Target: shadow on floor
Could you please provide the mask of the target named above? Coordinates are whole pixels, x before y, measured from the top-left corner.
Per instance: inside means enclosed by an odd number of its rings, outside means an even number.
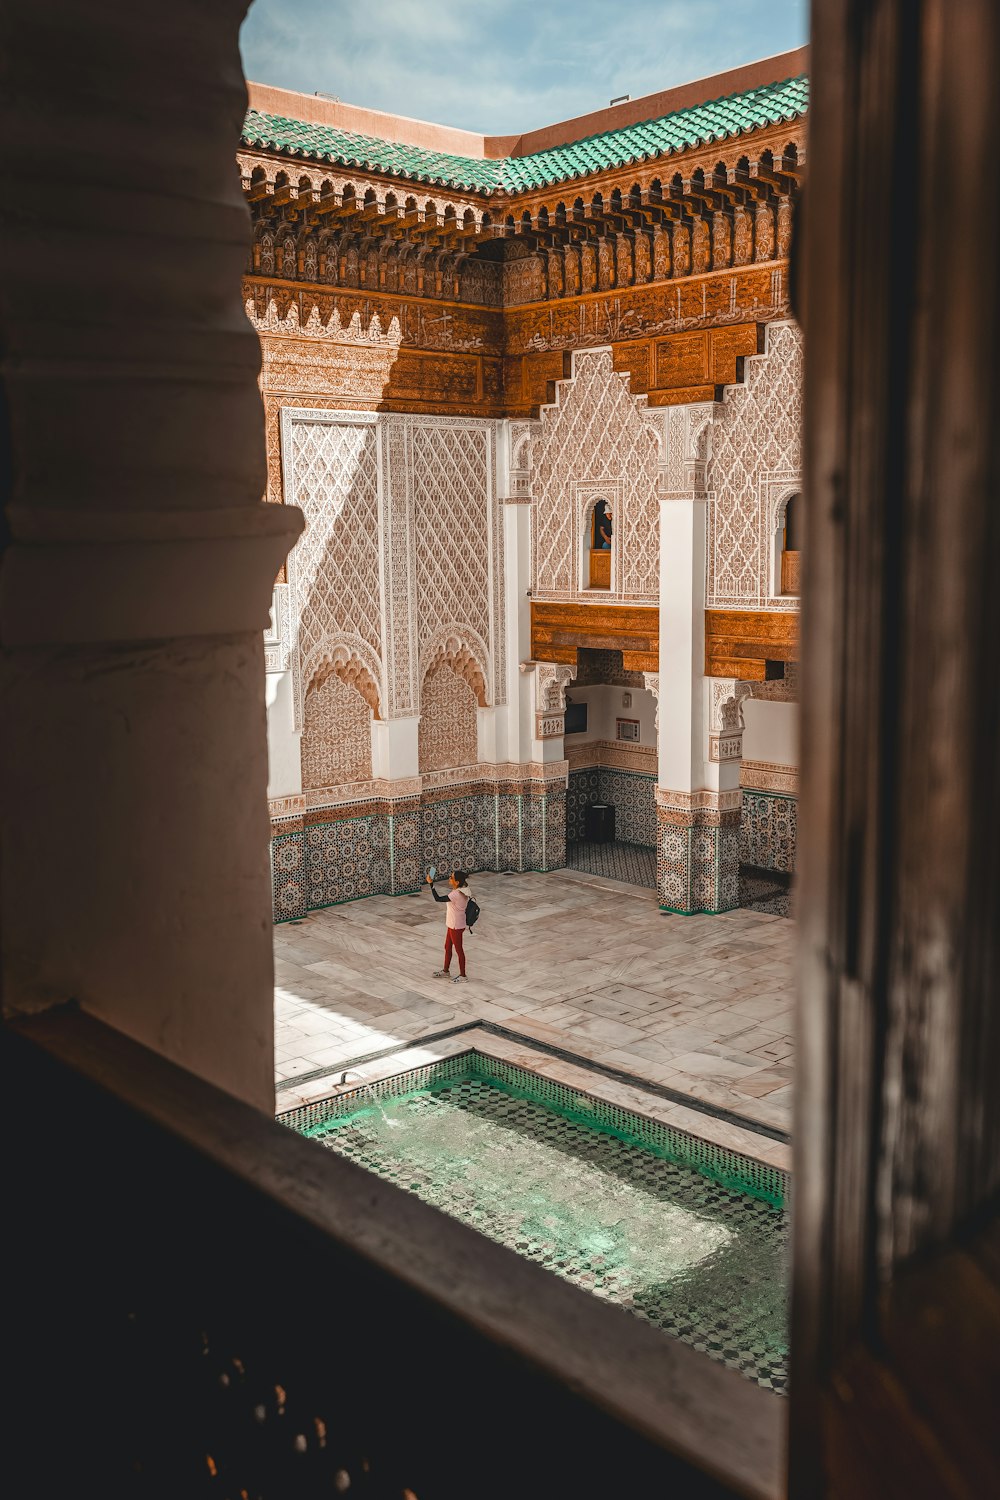
[[[763,869],[741,864],[739,874],[739,903],[741,907],[772,915],[792,917],[792,888],[793,876],[789,873]]]
[[[635,845],[617,841],[598,843],[581,840],[567,844],[567,867],[629,884],[656,890],[657,881],[657,858],[655,848]]]
[[[599,843],[584,841],[567,843],[567,867],[631,885],[655,890],[657,883],[656,849],[617,841]],[[739,878],[739,906],[766,914],[788,917],[792,915],[792,875],[741,864]]]

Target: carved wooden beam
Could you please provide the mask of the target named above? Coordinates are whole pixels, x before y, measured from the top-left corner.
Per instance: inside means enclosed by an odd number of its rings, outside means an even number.
[[[753,681],[765,681],[767,661],[797,662],[799,658],[799,621],[797,612],[780,611],[705,610],[705,675],[717,677],[735,677]]]
[[[531,651],[532,659],[576,665],[579,648],[618,650],[623,653],[623,663],[628,670],[658,671],[659,610],[654,607],[608,605],[599,603],[563,603],[538,601],[531,604]]]

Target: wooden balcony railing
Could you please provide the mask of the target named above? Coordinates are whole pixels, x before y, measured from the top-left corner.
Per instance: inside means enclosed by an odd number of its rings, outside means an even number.
[[[467,1500],[586,1496],[777,1497],[781,1492],[784,1402],[615,1307],[600,1302],[346,1160],[338,1158],[87,1016],[70,1010],[47,1013],[1,1033],[2,1087],[8,1112],[8,1209],[16,1226],[17,1285],[6,1335],[7,1368],[16,1374],[9,1428],[25,1496],[83,1493],[288,1500],[343,1494],[389,1500]]]
[[[597,589],[610,589],[611,583],[611,551],[607,549],[591,549],[589,556],[589,587]]]
[[[786,595],[798,596],[800,592],[800,552],[796,550],[783,550],[781,554],[781,594]]]

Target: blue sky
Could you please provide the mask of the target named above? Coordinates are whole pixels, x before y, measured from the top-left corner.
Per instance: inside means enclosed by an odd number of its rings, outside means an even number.
[[[309,93],[319,91],[353,103],[486,133],[524,131],[606,106],[612,97],[629,92],[634,98],[801,45],[807,38],[808,0],[571,0],[325,0],[254,0],[241,36],[244,66],[248,78]]]

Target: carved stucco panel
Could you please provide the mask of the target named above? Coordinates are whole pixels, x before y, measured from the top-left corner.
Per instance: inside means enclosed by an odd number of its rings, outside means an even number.
[[[556,404],[543,408],[531,449],[533,590],[539,598],[594,597],[580,589],[581,560],[586,540],[574,501],[583,484],[595,495],[602,483],[615,488],[618,500],[615,517],[616,590],[602,593],[602,599],[652,604],[658,598],[658,452],[655,436],[643,420],[644,399],[631,396],[627,375],[614,372],[610,348],[600,348],[575,353],[572,379],[558,383]]]
[[[371,708],[357,688],[332,672],[323,683],[306,693],[301,751],[303,789],[336,787],[370,778],[372,773],[371,744]]]
[[[475,764],[477,760],[477,697],[470,683],[455,672],[447,661],[441,660],[425,676],[421,691],[421,711],[419,729],[419,768],[422,773]]]
[[[337,414],[316,410],[287,408],[282,414],[282,454],[285,492],[289,503],[300,505],[305,517],[305,530],[289,557],[289,601],[296,667],[296,723],[302,724],[302,668],[326,642],[356,636],[378,664],[381,682],[382,598],[378,551],[378,464],[375,420],[362,414]]]
[[[744,384],[727,388],[724,401],[712,424],[711,450],[707,458],[706,487],[709,492],[707,605],[711,608],[796,609],[797,601],[770,596],[769,524],[775,478],[786,488],[801,471],[802,343],[798,327],[790,321],[768,325],[766,353],[746,359]]]
[[[447,624],[467,625],[475,637],[489,644],[491,658],[497,645],[494,617],[497,559],[496,539],[497,515],[493,492],[495,427],[493,423],[409,418],[411,479],[413,493],[418,614],[417,636],[422,652],[431,634]],[[478,663],[486,677],[490,702],[496,702],[492,659]]]

